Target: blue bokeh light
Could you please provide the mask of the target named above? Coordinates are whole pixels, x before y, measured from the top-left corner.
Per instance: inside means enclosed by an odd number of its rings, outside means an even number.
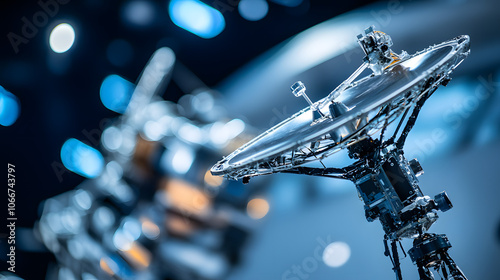
[[[171,0],[169,6],[169,14],[174,24],[196,35],[205,39],[209,39],[215,37],[223,31],[225,27],[225,21],[223,15],[217,10],[198,0]]]
[[[121,77],[117,75],[108,75],[103,81],[101,85],[100,91],[100,95],[101,101],[105,107],[115,112],[120,113],[124,113],[128,105],[134,90],[134,84]]]
[[[18,98],[0,86],[0,125],[5,126],[9,126],[13,124],[17,119],[19,115],[20,111],[20,106]]]
[[[89,178],[94,178],[101,174],[104,166],[104,159],[101,153],[97,150],[91,147],[76,139],[72,138],[66,141],[62,146],[60,155],[63,165],[69,170],[84,177]]]
[[[241,0],[238,5],[238,10],[241,16],[247,20],[252,21],[257,21],[262,19],[267,15],[269,7],[268,8],[268,3],[264,0]]]
[[[155,7],[151,1],[137,0],[133,0],[126,2],[122,8],[121,14],[122,18],[125,22],[139,27],[143,27],[151,25],[155,20],[156,14]]]

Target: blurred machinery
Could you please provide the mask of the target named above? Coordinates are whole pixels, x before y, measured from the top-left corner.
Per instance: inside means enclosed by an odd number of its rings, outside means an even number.
[[[101,146],[104,153],[102,168],[73,190],[49,199],[43,203],[43,212],[37,227],[40,236],[47,248],[57,256],[58,264],[47,279],[223,279],[239,261],[239,255],[254,227],[254,218],[260,218],[267,213],[266,205],[251,203],[247,204],[258,189],[243,189],[240,184],[223,182],[222,178],[212,176],[208,170],[212,161],[246,141],[251,130],[241,119],[227,119],[216,93],[207,88],[198,89],[191,94],[185,95],[177,105],[161,99],[158,95],[163,92],[171,77],[175,62],[175,55],[169,48],[161,48],[155,52],[142,74],[129,100],[124,101],[128,106],[109,106],[119,111],[126,107],[123,115],[111,123],[102,133]],[[66,166],[79,174],[90,174],[84,170],[99,165],[99,161],[92,162],[89,154],[96,151],[75,139],[70,139],[63,145],[61,156]]]

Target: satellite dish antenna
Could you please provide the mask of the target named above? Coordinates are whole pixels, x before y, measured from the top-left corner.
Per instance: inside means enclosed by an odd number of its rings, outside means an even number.
[[[312,102],[307,95],[305,85],[300,81],[293,84],[291,88],[293,95],[305,97],[309,106],[258,136],[214,165],[211,170],[212,174],[247,182],[251,177],[281,172],[338,178],[350,180],[354,183],[363,202],[367,221],[380,220],[385,232],[385,255],[391,258],[397,279],[402,279],[397,244],[403,238],[410,238],[414,240],[413,246],[408,252],[413,262],[417,265],[420,278],[426,280],[434,279],[431,269],[441,274],[444,279],[467,279],[446,251],[452,246],[445,234],[426,233],[438,218],[437,211],[448,211],[453,205],[444,191],[432,199],[421,192],[417,178],[424,172],[416,159],[409,161],[404,157],[403,148],[407,136],[412,128],[425,101],[442,85],[446,85],[450,80],[450,75],[469,53],[469,37],[464,35],[433,46],[411,55],[404,52],[397,54],[391,50],[392,41],[389,35],[375,29],[371,26],[356,38],[365,55],[362,65],[346,80],[320,101]],[[303,166],[311,162],[323,159],[344,148],[356,163],[340,168],[332,167],[316,168]],[[400,119],[393,136],[385,138],[387,125]],[[355,80],[368,67],[372,72],[369,76]],[[391,240],[391,251],[387,242]]]

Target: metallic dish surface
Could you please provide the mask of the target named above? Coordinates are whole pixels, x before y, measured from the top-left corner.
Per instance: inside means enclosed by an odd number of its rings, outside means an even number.
[[[274,172],[271,162],[287,153],[293,152],[298,148],[307,144],[325,140],[336,134],[341,135],[340,141],[330,139],[331,144],[311,153],[316,159],[324,158],[330,154],[332,149],[339,150],[362,133],[372,134],[385,122],[394,120],[406,108],[412,105],[422,96],[422,92],[439,86],[467,55],[469,51],[469,36],[460,36],[451,40],[428,48],[409,57],[389,67],[380,75],[371,75],[351,84],[335,101],[343,103],[350,110],[344,114],[334,118],[329,117],[313,122],[313,113],[309,106],[258,136],[216,164],[211,170],[214,175],[223,175],[232,179],[238,179],[245,176],[254,176]],[[294,161],[290,164],[281,166],[281,171],[308,162],[306,161]],[[322,100],[318,101],[322,113],[329,116],[329,107]],[[388,107],[390,112],[381,117],[376,113]],[[368,125],[360,126],[361,118],[366,119]],[[356,129],[345,129],[354,125]],[[270,168],[263,167],[266,163]]]

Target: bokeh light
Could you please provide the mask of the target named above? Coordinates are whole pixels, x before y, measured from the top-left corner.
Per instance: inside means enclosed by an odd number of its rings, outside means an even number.
[[[223,177],[219,176],[215,176],[211,174],[210,170],[207,170],[204,176],[204,180],[206,184],[212,187],[219,187],[223,182]]]
[[[179,149],[175,151],[172,160],[172,166],[175,172],[179,174],[184,174],[188,172],[192,165],[194,161],[195,156],[192,150],[188,148],[179,148]]]
[[[323,260],[326,265],[332,267],[339,267],[344,265],[349,259],[351,255],[351,251],[350,247],[347,243],[338,241],[330,243],[324,250],[323,253]]]
[[[267,14],[269,9],[268,4],[265,0],[241,0],[238,5],[238,10],[241,16],[247,20],[252,21],[257,21],[263,19]]]
[[[53,51],[57,53],[62,53],[66,52],[73,46],[75,39],[75,33],[74,29],[70,24],[66,23],[61,23],[54,28],[51,33],[49,40],[50,46]]]
[[[247,212],[250,217],[254,219],[260,219],[267,215],[267,214],[269,210],[270,209],[269,204],[265,199],[260,198],[257,198],[250,200],[247,205]]]
[[[225,21],[223,15],[217,10],[198,0],[171,0],[169,6],[169,14],[174,24],[196,35],[205,39],[210,39],[220,34],[225,27]]]
[[[117,75],[110,75],[105,78],[102,83],[100,89],[100,95],[101,101],[105,107],[115,112],[120,113],[124,113],[128,105],[132,95],[135,87],[134,84],[121,77]]]
[[[0,125],[5,126],[9,126],[13,124],[17,119],[19,115],[20,111],[20,106],[18,98],[0,86]]]
[[[122,16],[123,20],[127,22],[136,26],[148,26],[154,21],[155,17],[155,9],[153,5],[150,1],[140,0],[127,1],[124,5],[122,11]]]
[[[141,217],[142,227],[142,231],[144,235],[148,238],[152,240],[154,240],[158,238],[160,234],[160,229],[158,225],[153,222],[149,219],[145,217],[143,217],[142,219]]]
[[[76,139],[72,138],[66,141],[62,146],[60,155],[63,165],[69,170],[82,176],[89,178],[94,178],[101,174],[104,166],[104,159],[100,152],[93,148]]]

